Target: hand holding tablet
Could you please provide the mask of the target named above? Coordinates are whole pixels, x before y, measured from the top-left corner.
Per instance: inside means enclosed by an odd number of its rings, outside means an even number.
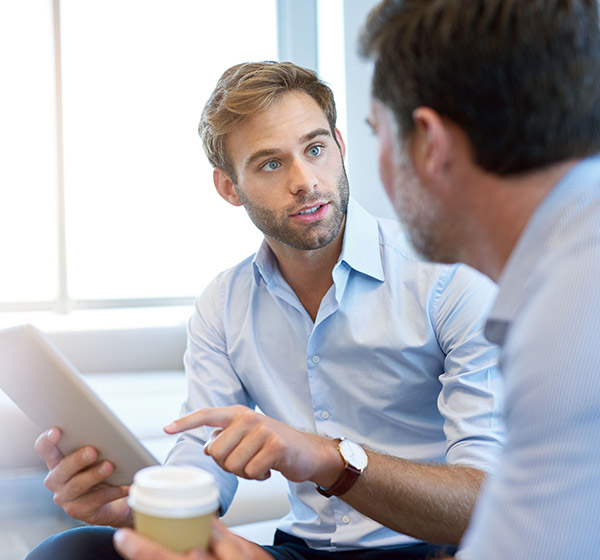
[[[54,428],[39,435],[34,448],[47,464],[49,473],[44,482],[45,486],[54,493],[54,502],[73,518],[92,524],[119,527],[133,526],[132,512],[127,502],[129,486],[116,486],[106,483],[106,479],[113,471],[114,467],[108,460],[97,464],[98,452],[92,447],[85,447],[65,456],[58,450],[61,434],[59,429]]]

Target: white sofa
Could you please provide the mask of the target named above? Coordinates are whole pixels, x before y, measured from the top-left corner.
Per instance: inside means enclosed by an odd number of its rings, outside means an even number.
[[[126,329],[59,331],[48,333],[51,339],[84,375],[89,384],[160,461],[164,459],[174,440],[163,432],[162,427],[177,417],[186,391],[185,378],[182,368],[182,357],[185,345],[185,326],[181,323],[173,326]],[[274,472],[272,477],[264,482],[240,480],[240,485],[233,503],[223,520],[236,532],[262,545],[271,542],[277,521],[289,510],[286,482],[279,473]],[[0,480],[21,479],[25,476],[39,479],[40,499],[51,500],[51,496],[43,487],[44,465],[33,450],[33,443],[40,431],[0,390]]]

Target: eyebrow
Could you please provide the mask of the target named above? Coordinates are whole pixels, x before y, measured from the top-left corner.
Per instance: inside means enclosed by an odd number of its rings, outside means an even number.
[[[249,167],[257,160],[278,154],[281,151],[277,149],[263,149],[255,152],[246,159],[244,165],[245,167]],[[300,137],[299,141],[300,145],[309,142],[317,137],[324,136],[332,137],[331,132],[325,128],[318,128]]]
[[[323,128],[319,128],[305,135],[300,138],[300,143],[305,143],[319,136],[327,136],[331,137],[331,132],[327,129]]]

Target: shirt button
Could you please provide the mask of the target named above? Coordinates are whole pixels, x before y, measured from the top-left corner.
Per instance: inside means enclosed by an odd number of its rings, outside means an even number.
[[[342,517],[342,521],[345,525],[346,524],[350,523],[350,517],[347,515],[345,515]]]
[[[330,416],[329,412],[327,411],[322,411],[321,416],[323,419],[327,420]]]
[[[314,364],[318,364],[320,361],[320,357],[316,355],[312,357],[312,361]]]

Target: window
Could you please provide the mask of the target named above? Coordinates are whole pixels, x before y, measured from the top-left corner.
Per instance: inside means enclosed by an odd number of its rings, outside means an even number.
[[[242,60],[277,59],[277,0],[231,0],[215,2],[152,0],[22,0],[0,3],[0,33],[4,53],[15,53],[3,73],[11,96],[2,106],[2,121],[9,124],[0,133],[4,163],[0,168],[0,223],[2,273],[0,299],[6,308],[28,308],[94,306],[176,301],[196,296],[215,274],[255,251],[261,237],[241,209],[230,207],[219,198],[212,185],[212,175],[196,131],[201,110],[223,69]]]
[[[0,49],[4,53],[0,60],[3,82],[0,110],[0,150],[2,162],[0,170],[0,300],[14,302],[18,301],[41,302],[56,298],[58,291],[58,261],[56,176],[56,130],[52,12],[51,3],[25,1],[0,3]]]
[[[215,2],[184,0],[9,0],[0,4],[0,48],[13,56],[3,57],[1,70],[5,84],[0,112],[0,144],[3,162],[0,168],[0,311],[55,310],[189,304],[216,274],[254,252],[262,238],[241,208],[234,208],[220,199],[212,184],[212,171],[206,159],[196,130],[202,108],[223,69],[244,60],[285,59],[313,67],[321,65],[337,96],[341,127],[344,132],[342,0],[222,0]],[[317,30],[317,17],[328,20],[326,28]]]

